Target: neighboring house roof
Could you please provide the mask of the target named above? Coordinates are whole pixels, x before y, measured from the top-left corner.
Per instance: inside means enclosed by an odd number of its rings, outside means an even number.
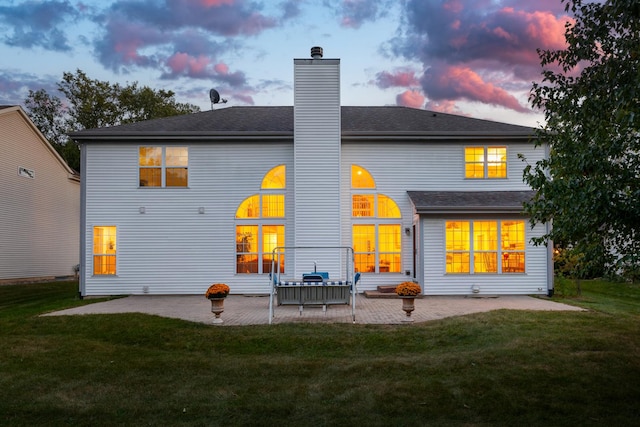
[[[535,195],[535,191],[408,191],[408,194],[418,214],[433,214],[496,213],[518,213],[522,212],[524,203],[530,201]]]
[[[213,138],[236,139],[292,139],[294,131],[294,106],[268,107],[240,106],[223,108],[196,113],[151,120],[116,126],[85,130],[70,134],[72,138],[88,142],[92,141],[136,138],[171,139],[209,139]],[[341,109],[341,129],[343,139],[394,139],[431,138],[435,139],[452,138],[505,138],[532,139],[535,133],[533,128],[490,121],[412,108],[392,106],[380,107],[343,107]]]

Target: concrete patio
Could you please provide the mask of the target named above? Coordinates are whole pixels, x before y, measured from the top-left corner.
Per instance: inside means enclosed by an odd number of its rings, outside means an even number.
[[[76,315],[122,313],[143,313],[209,324],[213,321],[210,302],[202,296],[189,295],[187,296],[131,296],[50,313],[44,316]],[[526,296],[472,297],[456,296],[430,296],[415,300],[415,310],[410,317],[415,322],[422,322],[456,316],[502,309],[544,311],[583,311],[581,308],[544,299]],[[256,296],[230,295],[224,302],[225,309],[222,314],[223,326],[269,324],[269,299],[268,295]],[[330,305],[324,313],[322,306],[305,306],[301,314],[297,305],[278,306],[274,304],[273,324],[303,322],[352,323],[351,305]],[[402,303],[400,299],[367,298],[360,294],[356,299],[355,324],[406,324],[406,315],[401,309]]]

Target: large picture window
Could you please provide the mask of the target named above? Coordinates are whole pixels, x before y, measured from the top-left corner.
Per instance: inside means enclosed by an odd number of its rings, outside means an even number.
[[[116,226],[93,226],[93,275],[115,275],[116,273]]]
[[[507,178],[507,151],[506,147],[494,146],[482,147],[465,147],[464,153],[465,163],[465,178],[473,179],[496,178]]]
[[[505,220],[499,221],[483,220],[481,221],[447,221],[445,225],[446,253],[446,272],[459,274],[508,273],[525,273],[525,222],[521,220]]]
[[[400,272],[402,267],[402,240],[401,225],[397,222],[401,217],[400,209],[393,199],[376,191],[375,181],[370,173],[362,167],[357,165],[352,165],[351,171],[352,201],[352,238],[355,261],[355,272],[379,273]]]
[[[163,147],[143,146],[139,148],[139,187],[188,187],[188,147]]]
[[[258,274],[271,272],[273,257],[273,249],[285,246],[285,226],[281,223],[285,215],[285,195],[279,192],[286,188],[286,170],[285,165],[279,165],[270,170],[264,177],[261,184],[260,193],[249,196],[240,204],[236,211],[236,273]],[[280,254],[278,261],[280,273],[285,271],[284,255]]]

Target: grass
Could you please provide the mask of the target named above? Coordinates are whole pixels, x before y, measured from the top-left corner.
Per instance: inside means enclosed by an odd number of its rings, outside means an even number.
[[[596,281],[582,282],[583,297],[559,299],[591,309],[586,312],[531,312],[503,310],[411,325],[384,326],[337,324],[287,324],[266,326],[218,327],[139,314],[39,317],[41,313],[88,303],[77,299],[75,283],[0,286],[0,425],[20,426],[47,425],[101,425],[362,426],[450,426],[561,426],[640,425],[640,287]]]

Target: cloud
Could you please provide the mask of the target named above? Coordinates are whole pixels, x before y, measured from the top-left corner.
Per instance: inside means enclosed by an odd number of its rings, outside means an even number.
[[[213,72],[210,64],[215,63],[217,57],[239,45],[233,38],[254,36],[277,25],[277,19],[260,13],[259,5],[241,0],[152,0],[140,1],[122,0],[114,3],[95,19],[104,29],[104,35],[97,38],[94,44],[97,57],[103,65],[115,71],[127,71],[129,67],[156,67],[160,64],[168,65],[169,70],[163,74],[162,78],[177,78],[183,76],[195,78],[210,78]],[[244,76],[236,73],[221,77],[236,84],[244,80]]]
[[[210,58],[204,55],[192,56],[183,52],[178,52],[167,59],[166,64],[168,71],[162,75],[162,79],[172,79],[180,77],[185,77],[201,79],[208,79],[227,84],[229,87],[243,87],[246,83],[246,75],[242,72],[229,72],[229,66],[222,62],[213,64]]]
[[[112,15],[105,26],[106,34],[104,38],[97,39],[95,46],[99,61],[108,68],[119,71],[126,66],[150,67],[158,65],[158,59],[153,56],[140,53],[141,49],[151,46],[158,46],[170,42],[170,36],[156,28],[147,26],[133,20],[129,20],[123,15]]]
[[[358,29],[365,21],[373,21],[377,18],[379,9],[378,10],[379,3],[378,1],[370,0],[343,0],[341,6],[341,16],[342,14],[341,25],[345,27]]]
[[[489,82],[485,82],[479,74],[469,68],[461,66],[435,66],[426,71],[422,79],[423,89],[430,99],[438,101],[462,99],[500,106],[520,112],[529,112],[529,109],[520,105],[516,98],[505,90]]]
[[[58,80],[50,76],[37,76],[30,73],[23,73],[0,69],[0,105],[24,105],[24,100],[27,98],[29,90],[36,91],[40,89],[44,89],[50,94],[54,96],[58,95],[57,86]]]
[[[396,96],[396,101],[397,105],[414,108],[419,108],[423,107],[425,100],[424,95],[418,91],[412,90],[408,90]]]
[[[409,70],[397,70],[394,72],[382,71],[376,75],[376,85],[381,88],[398,87],[407,87],[418,86],[420,83],[414,72]]]
[[[121,0],[113,4],[105,16],[107,20],[113,15],[119,16],[123,15],[130,19],[167,31],[174,31],[189,28],[199,28],[218,36],[256,35],[267,29],[275,27],[278,19],[264,15],[259,12],[261,5],[240,0],[166,0],[162,1],[154,0],[139,1],[135,0]]]
[[[408,0],[404,12],[405,26],[399,28],[401,35],[390,41],[391,50],[395,55],[422,62],[425,72],[420,80],[424,94],[432,101],[437,101],[439,108],[453,109],[446,101],[465,100],[490,104],[522,112],[528,112],[509,91],[515,88],[530,88],[531,81],[540,77],[541,69],[537,49],[563,49],[565,45],[564,33],[565,24],[572,19],[564,13],[564,6],[559,2],[548,0],[536,2],[525,2],[514,0],[484,0],[473,2],[458,0]],[[381,73],[377,84],[385,84],[385,75]]]
[[[300,0],[288,0],[284,2],[280,5],[283,12],[282,20],[286,20],[294,18],[301,14],[300,4]]]
[[[60,51],[70,51],[71,47],[63,30],[68,24],[76,19],[79,15],[75,8],[67,1],[30,1],[14,6],[0,6],[0,28],[10,29],[2,39],[5,44],[12,46],[24,48],[40,47],[47,50]]]
[[[428,101],[425,106],[425,109],[449,114],[465,115],[458,107],[455,101],[447,100],[441,101]]]

